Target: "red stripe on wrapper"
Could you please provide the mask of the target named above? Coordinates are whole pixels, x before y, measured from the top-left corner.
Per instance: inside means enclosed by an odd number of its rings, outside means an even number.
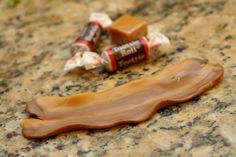
[[[115,57],[112,52],[111,49],[107,49],[106,51],[110,59],[112,65],[112,69],[114,70],[118,69],[117,68]]]
[[[147,59],[148,58],[150,54],[150,50],[146,39],[145,37],[141,37],[140,40],[144,47],[146,55],[147,55]]]

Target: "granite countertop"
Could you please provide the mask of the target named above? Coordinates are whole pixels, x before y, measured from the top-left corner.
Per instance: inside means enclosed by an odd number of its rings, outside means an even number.
[[[235,10],[236,0],[154,0],[136,1],[119,0],[115,1],[103,0],[98,1],[92,0],[79,1],[75,0],[64,1],[60,0],[23,0],[14,7],[8,6],[7,1],[0,1],[0,139],[0,156],[6,157],[29,156],[89,156],[149,156],[154,157],[159,156],[168,157],[172,156],[203,157],[213,156],[230,157],[236,156],[236,38],[236,14]],[[36,97],[44,95],[55,95],[64,96],[89,91],[96,92],[118,86],[133,80],[151,75],[162,69],[169,64],[176,63],[188,57],[198,57],[209,63],[220,63],[224,68],[225,72],[224,79],[216,87],[191,101],[165,108],[157,112],[149,121],[136,125],[132,124],[98,131],[76,131],[59,135],[53,138],[41,140],[28,140],[21,135],[21,122],[29,116],[25,111],[25,103]],[[92,11],[103,11],[107,13],[114,19],[126,13],[145,20],[149,23],[149,32],[161,31],[170,38],[172,45],[171,50],[158,60],[148,64],[142,63],[110,75],[106,73],[93,73],[62,75],[62,69],[66,60],[69,56],[70,45],[77,36]],[[99,45],[100,49],[109,44],[105,33],[103,42]]]

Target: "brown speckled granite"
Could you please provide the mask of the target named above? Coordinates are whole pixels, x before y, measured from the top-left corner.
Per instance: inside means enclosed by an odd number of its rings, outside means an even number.
[[[215,156],[230,157],[236,156],[236,64],[236,25],[235,0],[194,0],[190,1],[184,0],[163,0],[129,1],[125,0],[111,1],[106,0],[96,1],[79,1],[71,0],[67,1],[57,0],[50,1],[42,0],[22,0],[20,4],[13,8],[8,7],[5,0],[0,2],[0,134],[0,156],[154,156],[202,156]],[[98,131],[77,131],[60,135],[46,140],[32,141],[25,139],[21,134],[20,122],[29,116],[25,111],[25,102],[35,97],[45,95],[69,95],[76,92],[93,91],[99,91],[123,84],[132,80],[150,75],[158,71],[168,64],[178,62],[188,57],[199,57],[210,63],[221,63],[225,70],[224,80],[212,90],[187,103],[166,108],[158,112],[151,120],[138,125],[130,125]],[[69,55],[70,44],[75,39],[91,11],[106,11],[114,19],[126,13],[136,16],[149,22],[150,32],[159,30],[169,36],[173,46],[170,52],[159,60],[148,64],[143,63],[112,75],[91,73],[80,75],[72,75],[62,76],[62,70],[65,60]],[[100,43],[101,48],[109,42]]]

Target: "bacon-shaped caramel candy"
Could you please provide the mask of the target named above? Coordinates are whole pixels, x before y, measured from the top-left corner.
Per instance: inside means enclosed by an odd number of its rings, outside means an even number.
[[[177,64],[168,66],[160,72],[149,77],[133,81],[124,85],[101,92],[93,93],[84,93],[72,96],[64,97],[41,97],[27,104],[27,111],[39,117],[41,119],[31,119],[25,120],[22,126],[24,136],[28,138],[44,138],[64,132],[79,129],[98,129],[107,128],[121,124],[128,123],[138,123],[148,119],[159,109],[171,104],[187,101],[194,97],[199,95],[216,85],[219,82],[223,75],[223,68],[219,64],[211,65],[205,65],[198,59],[187,59]]]

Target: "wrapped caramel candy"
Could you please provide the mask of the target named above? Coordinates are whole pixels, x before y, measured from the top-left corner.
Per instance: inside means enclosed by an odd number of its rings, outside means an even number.
[[[104,13],[91,13],[89,20],[87,24],[82,30],[80,35],[76,40],[72,46],[71,52],[73,56],[76,53],[86,51],[92,51],[94,50],[97,43],[100,38],[101,34],[105,28],[109,26],[112,22],[108,15]]]
[[[88,52],[88,51],[81,53],[76,54],[75,56],[68,60],[66,64],[65,63],[64,71],[67,72],[71,71],[75,69],[81,69],[88,70],[95,69],[101,67],[102,67],[108,71],[113,71],[120,70],[126,67],[144,60],[149,59],[155,59],[159,56],[160,52],[164,50],[170,46],[170,43],[168,38],[162,34],[160,33],[156,33],[158,34],[154,34],[147,37],[142,37],[138,39],[132,41],[125,44],[106,49],[102,54],[101,56],[93,52]]]

